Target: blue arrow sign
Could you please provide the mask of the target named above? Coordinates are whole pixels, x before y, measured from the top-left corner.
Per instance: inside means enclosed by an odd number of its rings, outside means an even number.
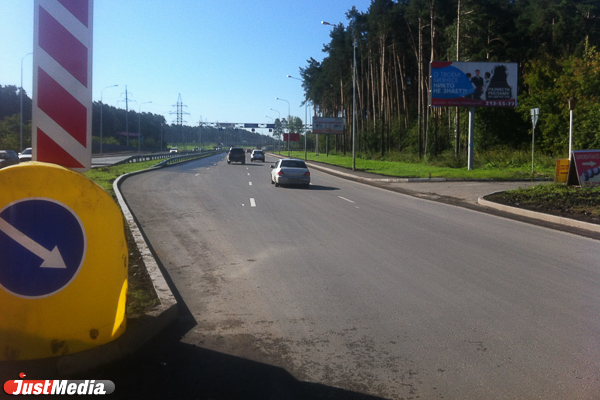
[[[87,246],[85,230],[78,216],[67,206],[55,200],[46,198],[27,198],[11,203],[0,211],[0,283],[0,287],[19,297],[34,298],[47,297],[63,289],[71,283],[79,271],[84,260]]]

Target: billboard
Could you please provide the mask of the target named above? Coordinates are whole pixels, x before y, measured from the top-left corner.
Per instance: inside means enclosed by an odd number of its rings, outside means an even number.
[[[577,151],[573,151],[572,156],[572,162],[570,166],[568,180],[567,184],[573,185],[579,183],[580,186],[595,186],[600,185],[600,150],[579,150]]]
[[[450,62],[435,61],[430,63],[430,106],[488,107],[515,107],[517,103],[517,77],[518,69],[516,63],[481,62]]]
[[[324,117],[313,117],[313,133],[318,134],[344,134],[344,118]]]

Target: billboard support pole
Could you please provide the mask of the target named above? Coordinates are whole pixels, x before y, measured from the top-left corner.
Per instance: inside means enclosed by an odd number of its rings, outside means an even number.
[[[469,128],[468,151],[468,170],[473,170],[474,143],[475,116],[475,108],[470,106],[469,111]]]

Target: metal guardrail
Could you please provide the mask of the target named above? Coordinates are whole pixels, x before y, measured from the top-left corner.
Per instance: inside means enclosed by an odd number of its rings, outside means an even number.
[[[205,152],[188,152],[187,154],[171,157],[155,165],[154,168],[158,168],[179,163],[202,158],[217,154],[222,153],[222,151],[209,151]],[[178,153],[170,153],[173,154],[180,154]]]
[[[135,155],[114,164],[112,165],[120,165],[124,164],[141,162],[164,159],[166,160],[159,163],[154,167],[160,167],[198,158],[202,158],[209,155],[220,153],[215,151],[197,152],[188,151],[190,152],[164,153],[140,155]]]

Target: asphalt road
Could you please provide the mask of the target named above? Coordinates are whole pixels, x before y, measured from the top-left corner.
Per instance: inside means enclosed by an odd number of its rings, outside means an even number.
[[[154,398],[171,393],[179,398],[218,399],[358,398],[433,399],[595,399],[600,392],[600,278],[598,241],[441,203],[432,202],[349,181],[313,170],[311,189],[270,186],[270,162],[227,165],[222,155],[131,177],[123,183],[122,191],[163,265],[184,309],[179,321],[133,357],[103,371],[104,379],[112,379],[124,399],[133,394]]]

